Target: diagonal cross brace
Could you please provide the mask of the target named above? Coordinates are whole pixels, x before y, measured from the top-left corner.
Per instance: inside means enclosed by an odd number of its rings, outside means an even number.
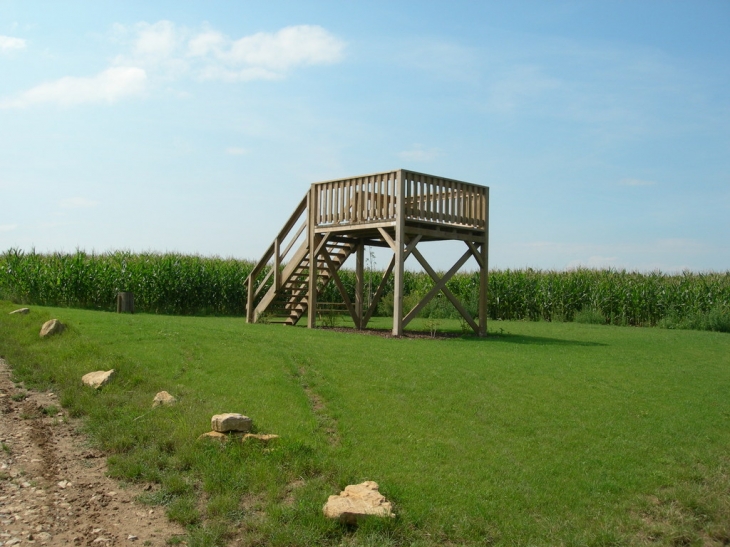
[[[445,285],[451,278],[472,255],[472,249],[467,250],[464,254],[442,278],[439,278],[437,274],[431,267],[423,256],[415,247],[412,252],[436,284],[424,297],[406,316],[403,320],[404,328],[436,294],[441,290],[477,334],[479,332],[479,328],[461,303]]]
[[[320,254],[325,260],[331,275],[334,281],[353,320],[357,326],[359,318],[358,320],[357,314],[342,282],[338,274],[335,266],[330,257],[328,251]]]

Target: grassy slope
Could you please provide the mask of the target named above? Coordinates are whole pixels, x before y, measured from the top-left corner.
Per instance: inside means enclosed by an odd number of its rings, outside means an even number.
[[[246,325],[241,319],[129,316],[76,310],[35,308],[29,317],[5,319],[10,304],[0,306],[0,351],[17,363],[19,373],[40,381],[66,382],[64,402],[90,415],[90,429],[107,430],[111,418],[125,433],[100,442],[117,455],[117,473],[134,476],[134,465],[149,467],[150,458],[160,460],[158,473],[138,469],[136,477],[161,481],[173,511],[184,511],[190,481],[175,488],[174,472],[195,478],[215,508],[207,514],[238,518],[231,509],[248,489],[268,490],[269,524],[250,531],[278,544],[337,543],[343,538],[362,543],[481,542],[488,539],[503,544],[551,544],[672,543],[730,536],[727,493],[728,449],[730,445],[730,336],[714,333],[596,326],[567,323],[491,323],[503,334],[486,339],[402,340],[260,325]],[[279,460],[244,453],[255,472],[234,481],[208,461],[219,457],[237,461],[229,449],[222,457],[191,441],[208,427],[209,415],[223,411],[243,412],[253,417],[260,430],[282,434],[287,440]],[[367,527],[353,536],[317,517],[317,512],[330,490],[364,479],[376,480],[397,505],[400,520],[382,529]],[[120,369],[119,379],[108,389],[95,395],[74,385],[62,372],[77,376],[93,367]],[[52,314],[73,327],[58,340],[38,341],[39,321]],[[148,414],[149,402],[159,388],[181,397],[180,406]],[[308,481],[293,506],[281,503],[286,483],[303,475]],[[324,429],[335,425],[340,442],[328,443]],[[303,386],[325,404],[315,410]]]

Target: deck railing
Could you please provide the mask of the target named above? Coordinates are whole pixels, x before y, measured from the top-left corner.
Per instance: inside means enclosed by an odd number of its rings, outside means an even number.
[[[409,171],[402,170],[313,184],[316,203],[314,219],[316,226],[330,226],[374,223],[395,221],[398,213],[399,173],[403,176],[404,214],[406,219],[480,228],[486,227],[486,188],[478,185]]]

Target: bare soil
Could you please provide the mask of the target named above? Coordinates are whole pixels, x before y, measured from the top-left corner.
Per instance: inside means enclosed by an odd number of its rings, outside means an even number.
[[[45,545],[49,546],[84,545],[94,546],[133,545],[164,546],[169,538],[184,534],[184,529],[167,520],[162,508],[143,505],[136,501],[138,496],[151,486],[121,484],[108,477],[104,454],[91,448],[79,430],[79,422],[68,417],[61,408],[54,393],[29,391],[12,381],[9,366],[0,358],[0,546],[23,545]]]

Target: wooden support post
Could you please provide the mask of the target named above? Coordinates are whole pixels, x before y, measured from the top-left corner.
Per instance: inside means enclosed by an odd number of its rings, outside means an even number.
[[[355,328],[361,331],[364,327],[363,323],[364,315],[364,244],[361,239],[357,244],[356,253],[356,273],[355,302],[355,310],[357,318]]]
[[[254,323],[254,277],[252,273],[248,278],[247,296],[246,315],[246,319],[247,323]]]
[[[485,232],[484,239],[481,245],[481,252],[482,262],[480,270],[479,307],[479,336],[483,337],[487,336],[488,293],[488,257],[489,235],[489,188],[485,188]]]
[[[404,170],[398,170],[397,175],[396,220],[395,227],[395,261],[394,284],[394,306],[392,335],[398,337],[402,336],[403,332],[404,260],[405,196],[405,187]]]
[[[280,240],[278,236],[274,242],[274,284],[275,290],[279,290],[281,286],[281,274],[280,267],[281,263],[280,246]]]
[[[310,190],[308,201],[308,218],[307,235],[309,243],[309,265],[308,288],[308,328],[316,328],[317,286],[317,276],[318,270],[316,253],[318,241],[315,230],[316,226],[316,211],[317,206],[316,199],[316,191],[313,186]]]

